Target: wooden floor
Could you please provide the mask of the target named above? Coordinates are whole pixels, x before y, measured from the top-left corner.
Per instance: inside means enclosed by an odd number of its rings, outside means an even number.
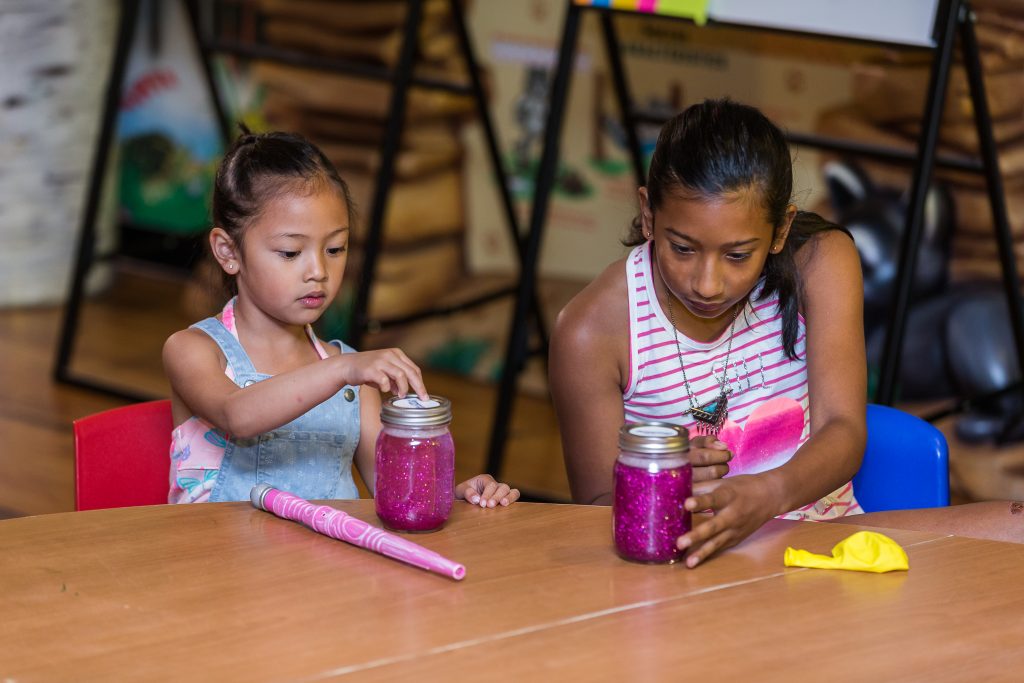
[[[109,395],[52,381],[52,369],[62,317],[62,308],[0,310],[0,480],[0,518],[74,510],[72,420],[127,403]],[[83,306],[80,328],[70,368],[76,377],[90,377],[156,398],[168,395],[160,361],[161,346],[169,334],[195,321],[196,302],[181,281],[121,272],[117,286]],[[548,399],[522,395],[517,401],[503,474],[504,480],[548,499],[568,500],[568,490],[555,418]],[[452,430],[456,443],[458,477],[483,472],[496,392],[494,386],[440,373],[427,373],[427,389],[452,400],[454,416]]]

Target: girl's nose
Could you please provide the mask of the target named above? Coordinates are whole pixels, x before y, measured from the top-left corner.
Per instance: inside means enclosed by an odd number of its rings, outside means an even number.
[[[327,275],[327,269],[323,257],[314,254],[307,268],[307,279],[313,281],[322,281],[326,279]]]
[[[695,278],[694,289],[695,294],[702,299],[709,301],[715,300],[719,298],[723,292],[723,284],[720,271],[716,264],[712,262],[707,262],[701,264]]]

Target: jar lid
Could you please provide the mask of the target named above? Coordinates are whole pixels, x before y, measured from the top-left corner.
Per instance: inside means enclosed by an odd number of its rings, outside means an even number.
[[[669,423],[653,422],[626,423],[621,427],[619,435],[619,446],[622,451],[650,454],[674,454],[688,450],[689,446],[688,431],[683,427]]]
[[[447,398],[431,395],[427,401],[419,399],[414,393],[403,396],[392,396],[383,401],[381,409],[381,420],[386,423],[403,426],[438,426],[447,424],[452,420],[451,403]]]

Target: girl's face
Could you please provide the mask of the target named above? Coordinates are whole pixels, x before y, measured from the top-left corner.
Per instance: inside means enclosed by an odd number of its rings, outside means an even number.
[[[227,273],[237,273],[238,296],[247,298],[268,316],[287,324],[310,324],[322,316],[339,291],[346,264],[350,230],[347,206],[343,197],[333,186],[326,182],[314,192],[289,192],[267,202],[261,214],[245,228],[240,255],[234,248],[232,261],[226,262],[217,256]]]
[[[657,266],[668,294],[676,299],[685,313],[675,306],[677,320],[685,327],[688,321],[702,330],[731,320],[739,302],[744,301],[759,280],[770,251],[782,249],[795,208],[790,207],[785,224],[776,231],[768,220],[756,190],[741,191],[710,199],[689,199],[669,194],[652,215],[645,188],[640,188],[641,215],[645,238],[654,241]]]

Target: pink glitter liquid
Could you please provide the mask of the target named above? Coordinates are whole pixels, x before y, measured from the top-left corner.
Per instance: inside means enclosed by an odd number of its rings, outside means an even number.
[[[454,444],[447,428],[436,428],[412,430],[395,428],[385,425],[378,437],[375,451],[376,473],[375,498],[376,513],[386,526],[393,530],[419,532],[436,530],[446,522],[452,507],[454,496]]]
[[[679,560],[684,553],[676,548],[676,539],[691,529],[691,515],[683,507],[692,490],[692,466],[687,463],[672,467],[651,469],[627,465],[618,460],[614,467],[613,534],[616,548],[620,556],[628,560],[646,563],[670,563]]]

